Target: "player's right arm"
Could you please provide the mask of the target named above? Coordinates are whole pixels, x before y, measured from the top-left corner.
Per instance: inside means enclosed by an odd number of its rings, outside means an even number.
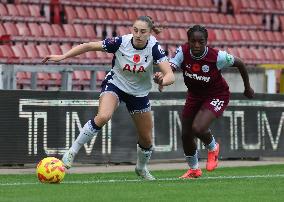
[[[92,42],[84,43],[74,47],[75,48],[70,49],[69,51],[62,55],[49,55],[44,58],[42,62],[44,63],[48,61],[51,61],[58,62],[65,59],[69,58],[74,57],[83,53],[90,51],[104,51],[103,46],[102,47],[103,42],[101,41],[97,41],[99,42]]]

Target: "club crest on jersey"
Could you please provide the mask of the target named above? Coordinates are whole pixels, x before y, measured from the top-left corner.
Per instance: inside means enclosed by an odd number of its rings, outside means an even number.
[[[207,65],[203,65],[202,68],[201,68],[204,73],[210,72],[209,71],[209,66]]]
[[[135,63],[139,63],[140,61],[140,55],[136,54],[133,56],[133,62]]]

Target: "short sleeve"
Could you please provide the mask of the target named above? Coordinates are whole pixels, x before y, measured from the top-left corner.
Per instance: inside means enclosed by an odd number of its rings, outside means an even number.
[[[176,50],[175,55],[174,57],[170,59],[170,64],[173,69],[176,70],[182,67],[181,66],[181,65],[184,59],[183,52],[182,53],[182,48],[180,45]]]
[[[115,37],[111,38],[107,38],[103,40],[102,47],[106,52],[111,53],[115,53],[119,48],[122,42],[122,37]]]
[[[234,63],[235,59],[233,55],[230,54],[225,51],[220,51],[218,52],[217,63],[217,67],[219,70],[226,67],[231,67]]]
[[[167,61],[168,59],[166,55],[164,50],[163,49],[159,44],[158,42],[153,46],[152,50],[153,60],[154,64],[158,64],[164,61]]]

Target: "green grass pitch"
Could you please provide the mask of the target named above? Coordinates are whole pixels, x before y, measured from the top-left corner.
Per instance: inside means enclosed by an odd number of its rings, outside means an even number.
[[[234,201],[238,202],[247,201],[251,202],[255,201],[259,202],[264,201],[284,201],[284,165],[271,165],[269,166],[241,167],[229,168],[219,168],[213,172],[209,172],[203,171],[203,176],[198,179],[181,180],[177,177],[183,174],[185,170],[155,171],[152,172],[159,180],[149,182],[138,180],[134,172],[107,173],[89,174],[66,174],[64,181],[60,184],[40,184],[35,175],[0,175],[0,202],[53,202],[57,201],[64,202],[84,202],[95,201],[102,202],[109,201],[113,202],[120,201],[185,201],[214,201],[223,202]]]

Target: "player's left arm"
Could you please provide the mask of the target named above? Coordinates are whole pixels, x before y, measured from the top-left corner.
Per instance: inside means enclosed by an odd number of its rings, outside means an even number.
[[[245,90],[244,91],[244,95],[248,98],[250,99],[254,97],[254,91],[251,87],[249,79],[249,76],[244,63],[240,58],[236,57],[234,57],[234,64],[231,66],[237,67],[241,75],[244,85]]]

